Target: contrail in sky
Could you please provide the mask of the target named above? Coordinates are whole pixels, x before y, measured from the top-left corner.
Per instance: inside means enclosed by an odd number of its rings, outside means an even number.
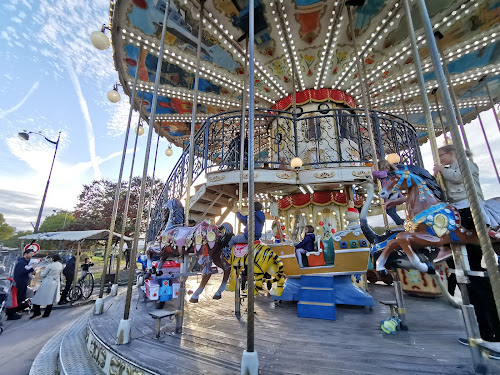
[[[101,172],[99,168],[99,163],[96,156],[95,147],[95,136],[93,130],[93,126],[90,117],[87,103],[83,95],[79,81],[75,71],[72,66],[68,63],[66,63],[67,67],[79,101],[80,105],[86,124],[87,136],[89,145],[89,149],[91,161],[95,174],[95,179],[101,179]]]
[[[22,106],[32,94],[36,91],[39,86],[39,81],[36,81],[25,96],[25,97],[22,98],[20,102],[11,108],[8,109],[4,111],[0,111],[0,119],[13,112],[14,112]]]

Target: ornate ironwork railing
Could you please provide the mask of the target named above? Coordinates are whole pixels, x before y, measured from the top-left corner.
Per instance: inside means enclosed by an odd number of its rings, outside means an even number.
[[[329,109],[307,112],[298,112],[295,116],[289,112],[273,110],[257,110],[254,119],[255,134],[253,155],[256,168],[277,169],[288,169],[291,159],[297,156],[303,159],[303,168],[321,168],[325,167],[365,165],[373,159],[373,152],[370,145],[364,109]],[[240,133],[248,129],[248,118],[242,119],[241,111],[232,111],[209,117],[195,136],[193,175],[193,182],[204,172],[213,172],[239,169],[240,155]],[[386,154],[393,153],[399,154],[403,163],[422,165],[417,133],[411,124],[399,117],[379,111],[370,111],[371,122],[373,126],[377,157],[381,160]],[[173,198],[180,198],[185,194],[188,176],[189,146],[187,146],[168,178],[162,193],[159,197],[153,210],[147,237],[151,241],[162,227],[165,220],[164,203]],[[245,142],[244,164],[248,163],[247,138],[244,136]]]

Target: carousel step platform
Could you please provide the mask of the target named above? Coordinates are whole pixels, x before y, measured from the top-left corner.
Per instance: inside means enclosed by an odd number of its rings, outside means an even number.
[[[311,276],[302,275],[301,278],[301,287],[299,293],[299,301],[297,305],[297,316],[300,317],[321,319],[336,320],[335,294],[333,277]]]
[[[161,324],[161,319],[168,317],[174,317],[182,312],[179,310],[160,310],[162,311],[158,311],[150,312],[149,314],[152,318],[157,319],[156,336],[157,340],[158,339],[160,338]]]
[[[61,343],[67,330],[62,330],[54,335],[43,347],[37,355],[31,366],[30,370],[29,375],[52,375],[59,374],[58,364],[59,358],[59,354]]]
[[[59,372],[56,374],[65,375],[95,375],[103,373],[101,369],[92,358],[87,348],[86,341],[86,327],[88,322],[89,316],[86,314],[74,323],[66,332],[61,342],[59,352]]]

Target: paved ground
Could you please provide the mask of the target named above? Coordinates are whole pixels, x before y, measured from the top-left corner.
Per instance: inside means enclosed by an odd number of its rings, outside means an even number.
[[[28,374],[32,363],[38,353],[47,341],[57,333],[65,329],[73,323],[78,318],[90,310],[92,305],[86,305],[78,307],[54,309],[49,318],[37,318],[33,320],[29,320],[29,315],[24,314],[22,319],[15,321],[4,321],[4,332],[0,336],[0,373],[12,375],[24,375]]]

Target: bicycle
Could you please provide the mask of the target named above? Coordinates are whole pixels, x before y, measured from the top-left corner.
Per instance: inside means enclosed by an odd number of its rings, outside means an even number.
[[[77,285],[72,288],[69,294],[70,300],[74,302],[82,298],[87,300],[92,294],[94,286],[94,278],[92,272],[88,272],[82,276],[77,280]]]

